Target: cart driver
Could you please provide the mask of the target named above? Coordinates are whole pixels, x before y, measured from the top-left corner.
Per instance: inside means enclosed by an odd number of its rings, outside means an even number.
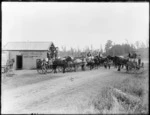
[[[139,54],[138,59],[138,64],[140,67],[141,63],[141,58]]]
[[[128,57],[131,58],[131,55],[129,51]]]

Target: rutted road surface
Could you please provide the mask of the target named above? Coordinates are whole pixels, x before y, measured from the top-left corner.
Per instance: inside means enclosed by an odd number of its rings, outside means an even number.
[[[102,68],[89,71],[77,72],[73,72],[62,74],[63,73],[53,74],[51,73],[43,76],[39,74],[38,74],[34,77],[28,78],[33,80],[36,79],[36,76],[40,76],[41,78],[39,79],[45,79],[46,77],[49,79],[39,81],[37,82],[31,82],[25,85],[20,86],[9,89],[2,89],[2,113],[30,113],[28,114],[35,113],[90,113],[94,113],[94,110],[90,103],[95,97],[95,96],[99,94],[101,89],[104,87],[111,86],[116,83],[120,82],[126,78],[131,76],[131,75],[124,72],[125,71],[119,72],[115,69],[112,66],[111,70]],[[24,79],[25,75],[24,74],[24,78],[21,78],[21,74],[16,77],[16,79]],[[51,76],[55,76],[56,78],[52,79],[51,80]],[[63,76],[61,77],[57,77],[58,76]],[[2,87],[4,86],[2,83]]]

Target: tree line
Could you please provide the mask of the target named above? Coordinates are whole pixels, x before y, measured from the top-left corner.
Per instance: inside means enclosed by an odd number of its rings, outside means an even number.
[[[91,47],[87,47],[83,50],[81,52],[81,49],[70,48],[70,50],[66,50],[66,47],[64,46],[61,47],[61,51],[59,51],[59,56],[63,57],[66,56],[71,56],[75,57],[86,56],[87,53],[90,52],[91,52],[92,55],[97,55],[99,53],[103,55],[104,56],[110,55],[113,56],[118,56],[123,55],[123,56],[128,54],[129,52],[132,53],[134,51],[140,54],[141,55],[147,55],[148,57],[148,46],[149,48],[148,44],[144,44],[143,42],[137,41],[133,44],[129,44],[127,41],[127,43],[119,44],[115,44],[113,41],[109,40],[108,40],[105,45],[105,46],[104,50],[102,47],[98,49],[93,49],[91,44]],[[147,53],[144,53],[145,52]]]
[[[118,44],[113,44],[113,41],[110,40],[109,39],[105,45],[105,51],[104,55],[118,56],[123,55],[121,56],[126,56],[130,53],[133,54],[131,53],[135,52],[140,55],[145,58],[146,57],[148,57],[148,47],[149,47],[147,43],[147,45],[142,42],[138,41],[137,40],[134,44],[130,44],[127,42],[128,43]]]

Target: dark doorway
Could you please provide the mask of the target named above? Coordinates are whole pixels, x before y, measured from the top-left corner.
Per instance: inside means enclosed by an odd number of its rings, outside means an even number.
[[[17,55],[16,58],[16,68],[18,69],[22,69],[22,56],[21,55]]]

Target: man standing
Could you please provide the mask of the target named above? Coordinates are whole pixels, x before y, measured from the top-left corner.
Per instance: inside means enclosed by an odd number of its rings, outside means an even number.
[[[47,56],[48,60],[50,60],[50,51],[48,49]]]
[[[55,55],[55,46],[52,44],[50,48],[50,58],[53,59]]]
[[[128,57],[131,58],[131,55],[129,51]]]
[[[137,55],[135,51],[133,54],[133,58],[136,59],[137,57]]]
[[[58,56],[58,47],[56,47],[55,50],[54,54],[55,56],[55,60]]]
[[[140,67],[141,63],[141,59],[139,54],[138,59],[138,64]]]

